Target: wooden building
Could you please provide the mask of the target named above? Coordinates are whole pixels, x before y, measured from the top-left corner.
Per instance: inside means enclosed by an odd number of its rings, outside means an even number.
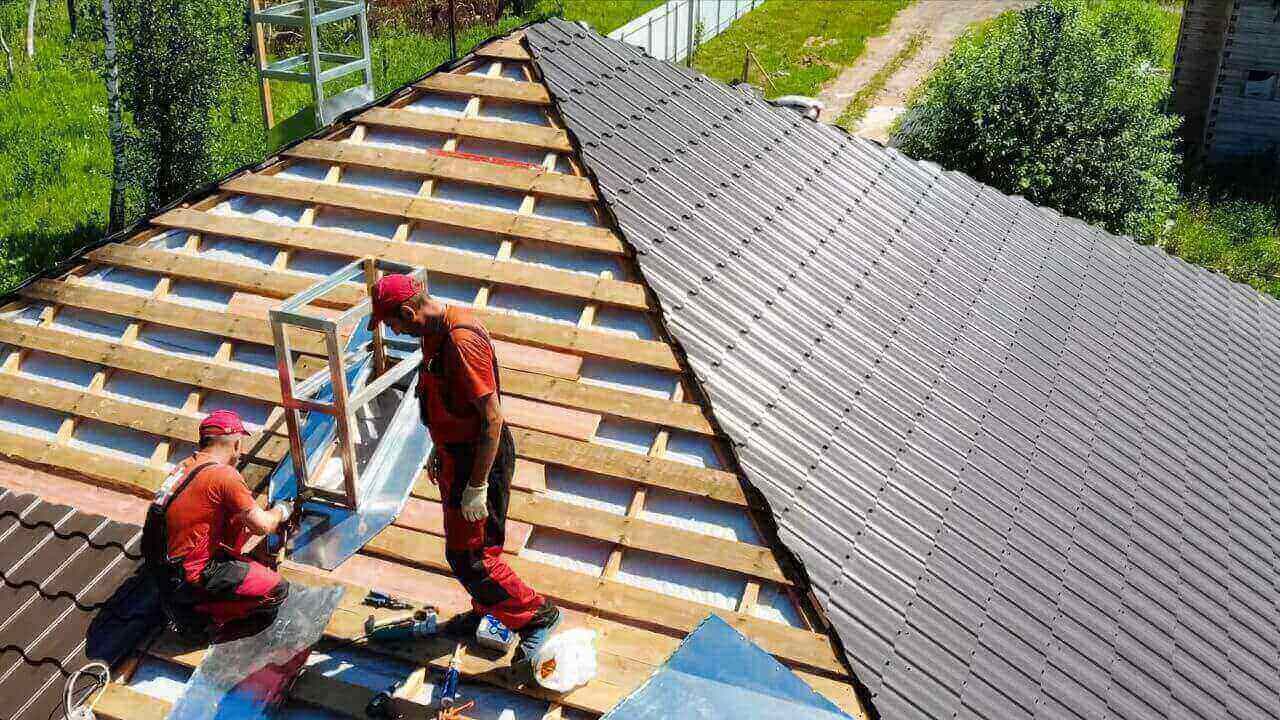
[[[1186,0],[1174,68],[1172,110],[1186,117],[1183,132],[1190,157],[1216,162],[1258,155],[1275,156],[1280,148],[1280,96],[1277,80],[1280,75],[1280,0]]]

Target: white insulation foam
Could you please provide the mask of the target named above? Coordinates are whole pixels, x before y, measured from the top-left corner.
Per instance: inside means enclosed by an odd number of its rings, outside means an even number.
[[[546,496],[554,499],[619,515],[624,515],[636,490],[632,483],[617,479],[549,465],[546,469]]]
[[[145,462],[149,460],[152,453],[159,441],[157,437],[119,426],[88,419],[81,419],[77,424],[72,437],[72,444],[110,453],[135,462]]]
[[[448,276],[437,275],[433,276],[428,275],[428,292],[434,298],[448,304],[469,305],[473,303],[481,286],[479,282]]]
[[[647,492],[641,517],[647,520],[721,538],[759,545],[764,544],[748,514],[741,508],[712,500],[653,487]]]
[[[38,351],[30,351],[22,361],[19,367],[20,372],[61,384],[82,387],[87,386],[97,372],[102,366],[66,357]]]
[[[617,577],[619,581],[665,594],[726,609],[735,609],[745,589],[745,581],[741,576],[714,568],[629,548],[623,552],[621,565]]]
[[[266,244],[246,241],[218,236],[213,236],[202,239],[197,253],[202,257],[220,261],[264,267],[271,266],[279,251],[275,248]]]
[[[520,243],[515,246],[512,258],[520,261],[596,276],[605,271],[611,272],[614,278],[622,280],[629,279],[629,274],[620,260],[613,256],[567,247],[555,247],[538,243]]]
[[[534,204],[534,214],[539,216],[568,222],[580,225],[598,226],[599,222],[591,205],[582,202],[549,198],[541,198]]]
[[[523,63],[504,62],[502,69],[501,76],[508,79],[519,81],[528,81],[529,77],[524,68]]]
[[[489,302],[490,307],[509,311],[515,314],[530,316],[565,324],[577,324],[585,305],[585,301],[530,291],[518,288],[502,287],[491,292]]]
[[[4,313],[0,316],[12,322],[29,325],[33,325],[40,322],[43,311],[49,306],[44,303],[33,303],[24,305]]]
[[[324,181],[330,169],[330,164],[311,160],[296,160],[281,170],[276,176],[282,178],[319,182]]]
[[[420,112],[457,117],[462,115],[468,103],[468,97],[431,93],[427,93],[404,107],[404,109]]]
[[[41,436],[55,436],[67,415],[40,407],[3,398],[0,398],[0,428],[12,432]]]
[[[610,544],[590,539],[578,537],[544,528],[538,527],[533,530],[526,545],[520,552],[519,556],[593,576],[599,576],[606,564],[612,548]]]
[[[353,211],[341,208],[325,208],[323,212],[317,213],[314,222],[315,227],[338,230],[385,239],[392,239],[402,221],[398,219]]]
[[[391,148],[401,150],[422,152],[441,149],[449,136],[426,132],[401,130],[391,128],[369,127],[363,139],[357,144]],[[355,143],[352,138],[347,138],[343,141]]]
[[[329,276],[351,262],[351,258],[315,251],[295,251],[290,255],[287,267],[291,271],[321,276]]]
[[[532,105],[517,103],[512,103],[495,100],[485,100],[481,105],[479,116],[486,119],[503,120],[546,126],[550,124],[548,117],[540,108]]]
[[[409,236],[409,241],[428,244],[480,256],[495,257],[501,242],[492,234],[458,228],[453,228],[427,223],[416,223]],[[432,282],[429,276],[428,283]]]
[[[665,399],[670,397],[677,383],[677,374],[617,360],[585,358],[580,373],[580,379],[583,383],[614,388]]]
[[[779,586],[773,583],[761,583],[757,604],[750,611],[751,615],[763,619],[781,623],[795,627],[803,627],[802,619],[795,605],[785,591]]]
[[[231,358],[232,362],[242,365],[255,370],[264,370],[275,372],[276,368],[276,359],[274,347],[249,343],[234,344]]]
[[[388,170],[376,170],[357,167],[348,167],[342,173],[339,180],[339,185],[413,197],[418,195],[425,179],[411,174]]]
[[[600,423],[596,433],[591,441],[644,455],[648,453],[658,431],[658,427],[652,424],[614,418],[604,417]]]
[[[205,359],[211,359],[217,352],[223,341],[220,337],[200,332],[177,328],[155,325],[145,325],[138,335],[138,343],[153,349]]]
[[[546,152],[531,147],[496,141],[471,138],[466,138],[459,143],[457,150],[461,152],[502,159],[528,163],[541,166],[546,156]]]
[[[63,307],[57,314],[52,325],[58,329],[91,336],[113,340],[117,340],[122,337],[126,328],[131,321],[123,317],[79,308]]]
[[[103,387],[105,392],[122,397],[172,410],[176,410],[183,407],[190,393],[194,388],[164,379],[147,376],[123,370],[114,370]]]
[[[647,316],[643,313],[636,311],[613,307],[603,307],[597,312],[594,327],[627,336],[645,340],[655,340],[657,336],[657,330]]]
[[[525,196],[517,192],[493,189],[468,183],[448,181],[438,181],[434,186],[432,199],[477,206],[485,208],[513,212],[519,211]]]
[[[82,277],[80,281],[85,284],[124,293],[150,295],[159,283],[161,275],[141,272],[128,269],[105,267],[96,267]]]
[[[265,221],[286,224],[295,224],[301,217],[306,208],[305,204],[283,200],[258,198],[247,196],[236,196],[219,204],[212,209],[214,213],[246,216]]]
[[[672,460],[700,467],[723,470],[723,466],[715,450],[713,438],[684,431],[674,430],[669,433],[666,450],[661,457]]]
[[[174,280],[165,299],[169,301],[179,302],[187,305],[217,312],[224,312],[234,294],[233,290],[225,286],[200,281],[180,280]]]

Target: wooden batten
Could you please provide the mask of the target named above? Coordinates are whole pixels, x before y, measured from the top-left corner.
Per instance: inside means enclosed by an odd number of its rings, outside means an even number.
[[[725,539],[672,526],[558,501],[534,493],[516,492],[510,497],[509,518],[536,527],[557,531],[693,562],[785,585],[791,584],[774,558],[769,548]],[[437,502],[441,500],[439,488],[421,478],[415,485],[413,492],[416,497]]]
[[[431,223],[512,238],[599,252],[614,255],[622,255],[625,251],[620,239],[609,229],[581,225],[567,221],[555,220],[416,196],[407,196],[367,189],[259,174],[244,174],[228,181],[221,187],[226,191],[267,198],[332,207],[394,218]]]
[[[564,130],[526,123],[478,118],[461,118],[390,107],[374,107],[357,116],[358,122],[368,125],[400,130],[419,131],[508,143],[527,147],[564,152],[572,151],[572,146]]]
[[[287,157],[380,169],[460,182],[492,188],[576,201],[592,202],[598,199],[588,178],[511,164],[502,164],[461,157],[404,150],[354,143],[323,140],[308,140],[281,151]]]
[[[676,461],[642,455],[602,445],[572,440],[536,430],[516,428],[513,432],[517,454],[532,461],[559,466],[683,493],[744,507],[747,502],[738,479],[734,474],[720,470],[696,467]]]
[[[353,258],[373,256],[425,268],[429,271],[474,280],[597,302],[635,310],[648,310],[650,306],[643,286],[635,283],[595,278],[574,272],[508,260],[486,259],[425,244],[381,239],[350,233],[307,226],[291,226],[248,218],[202,212],[179,208],[162,214],[151,221],[159,226],[213,234],[264,243],[283,248],[319,251]]]
[[[415,84],[417,88],[428,91],[449,94],[475,96],[487,99],[544,106],[550,104],[550,96],[545,86],[537,82],[521,81],[481,75],[450,73],[439,73],[427,77]]]

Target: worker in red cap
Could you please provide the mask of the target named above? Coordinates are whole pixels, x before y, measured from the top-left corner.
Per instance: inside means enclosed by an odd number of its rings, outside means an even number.
[[[514,463],[514,444],[501,410],[498,364],[488,332],[468,309],[444,305],[431,297],[421,283],[409,275],[391,274],[382,277],[373,285],[371,329],[380,321],[397,334],[421,337],[423,358],[418,384],[420,412],[434,445],[428,464],[428,476],[440,486],[444,507],[446,557],[452,570],[474,601],[472,610],[453,619],[445,630],[459,636],[471,636],[485,614],[492,615],[521,637],[515,660],[518,671],[530,672],[529,659],[560,622],[559,608],[524,583],[503,559],[504,535]]]
[[[291,504],[283,501],[267,511],[258,506],[237,468],[247,433],[239,416],[231,410],[214,410],[199,424],[199,447],[196,453],[178,465],[162,484],[148,513],[143,539],[143,554],[147,566],[159,580],[163,604],[179,629],[192,634],[204,634],[243,619],[270,620],[288,594],[289,584],[272,569],[240,552],[249,537],[276,533],[294,512]]]

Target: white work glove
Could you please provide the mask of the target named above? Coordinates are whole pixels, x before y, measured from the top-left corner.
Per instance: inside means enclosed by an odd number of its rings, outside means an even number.
[[[282,516],[281,521],[284,522],[288,521],[292,517],[294,510],[294,504],[287,500],[282,500],[275,503],[274,507],[282,511]]]
[[[464,488],[462,495],[461,512],[465,520],[473,522],[485,519],[488,515],[487,502],[488,484],[486,483],[478,486],[469,484]]]

